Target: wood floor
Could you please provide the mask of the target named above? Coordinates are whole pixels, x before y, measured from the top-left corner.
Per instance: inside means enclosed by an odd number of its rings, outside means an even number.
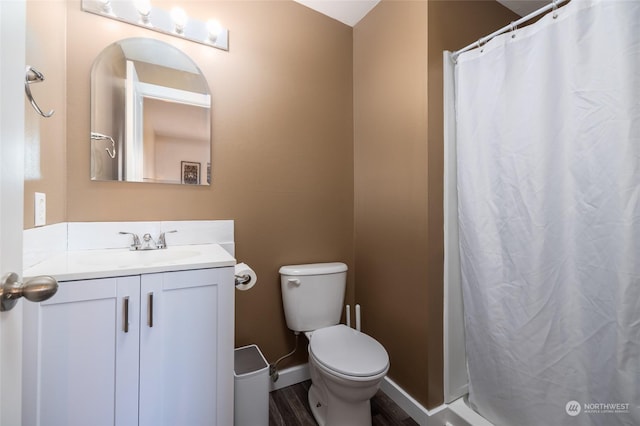
[[[311,381],[306,381],[301,383],[278,390],[270,393],[269,402],[269,426],[314,426],[316,423],[308,406],[307,395]],[[371,401],[372,421],[372,426],[417,426],[418,424],[412,419],[399,407],[381,391],[378,392]]]

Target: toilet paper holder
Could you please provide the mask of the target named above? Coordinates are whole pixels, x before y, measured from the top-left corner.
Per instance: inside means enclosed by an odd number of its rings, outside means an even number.
[[[257,282],[257,276],[253,269],[245,263],[237,263],[234,269],[235,287],[237,290],[244,291],[251,289]]]
[[[246,284],[251,280],[251,276],[248,274],[243,274],[239,275],[235,275],[235,285],[241,285]]]

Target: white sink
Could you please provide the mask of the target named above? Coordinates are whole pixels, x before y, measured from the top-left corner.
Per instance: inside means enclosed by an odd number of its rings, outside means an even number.
[[[201,251],[181,247],[173,248],[154,250],[144,250],[132,251],[124,249],[91,251],[87,251],[77,254],[75,258],[78,264],[96,267],[119,268],[137,267],[140,266],[146,267],[155,265],[176,263],[190,258],[194,258],[200,255]]]
[[[24,273],[24,277],[33,277],[41,275],[49,275],[61,281],[101,278],[185,270],[234,266],[236,262],[232,255],[218,244],[204,244],[200,245],[171,246],[167,249],[131,251],[125,248],[67,251],[51,257],[27,269]]]

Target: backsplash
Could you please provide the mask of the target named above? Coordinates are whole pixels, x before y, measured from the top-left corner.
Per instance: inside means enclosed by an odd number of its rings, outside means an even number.
[[[25,230],[23,234],[23,268],[28,268],[50,257],[65,251],[126,248],[131,245],[132,239],[131,235],[120,235],[120,231],[136,233],[140,238],[148,232],[156,240],[161,232],[178,231],[166,235],[167,245],[218,244],[235,257],[234,228],[234,220],[215,220],[208,221],[103,222],[74,222],[62,223]]]

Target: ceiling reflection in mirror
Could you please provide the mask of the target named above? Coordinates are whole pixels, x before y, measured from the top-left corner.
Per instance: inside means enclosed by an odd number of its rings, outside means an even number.
[[[91,180],[103,180],[201,185],[209,185],[211,181],[211,97],[206,79],[192,60],[177,48],[158,40],[143,38],[132,38],[119,41],[105,48],[94,62],[91,74]]]

